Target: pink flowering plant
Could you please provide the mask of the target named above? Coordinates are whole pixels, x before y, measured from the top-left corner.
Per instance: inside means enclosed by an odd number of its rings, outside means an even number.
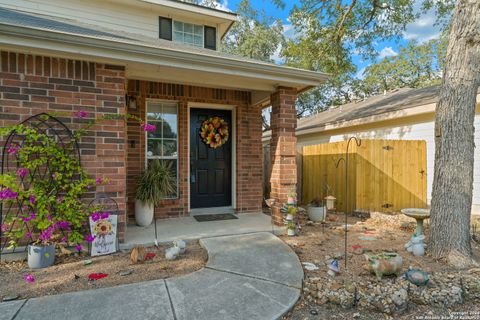
[[[4,136],[14,130],[16,134],[25,137],[21,146],[10,149],[14,150],[18,168],[16,172],[0,175],[0,200],[4,206],[15,206],[20,214],[8,216],[2,223],[2,233],[8,237],[10,247],[16,246],[21,241],[32,241],[36,244],[46,245],[63,241],[75,245],[83,242],[86,228],[85,224],[91,211],[81,199],[91,186],[95,185],[95,179],[90,178],[81,167],[78,159],[66,148],[62,147],[52,138],[32,128],[22,125],[17,125],[0,129],[0,135]]]
[[[7,145],[4,151],[9,155],[16,158],[18,170],[0,175],[0,201],[4,207],[17,208],[19,214],[7,216],[2,222],[1,228],[2,234],[9,239],[9,247],[14,247],[20,243],[31,242],[35,244],[46,245],[58,243],[74,246],[80,251],[84,242],[92,242],[94,238],[89,231],[89,217],[93,215],[94,219],[105,217],[106,213],[101,213],[101,208],[87,206],[84,199],[86,193],[96,186],[109,183],[108,179],[101,177],[90,177],[82,168],[78,159],[74,154],[74,142],[79,140],[90,128],[100,121],[109,120],[135,120],[140,122],[140,128],[145,131],[155,130],[137,117],[129,115],[106,115],[94,120],[87,111],[77,111],[72,114],[60,114],[64,116],[70,116],[88,120],[83,128],[75,131],[71,143],[67,146],[61,146],[52,138],[34,128],[20,124],[0,129],[0,136],[4,137],[13,132],[17,135],[24,137],[23,143]]]

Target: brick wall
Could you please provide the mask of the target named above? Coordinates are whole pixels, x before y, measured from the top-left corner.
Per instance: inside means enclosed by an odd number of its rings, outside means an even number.
[[[73,112],[83,110],[89,112],[89,118],[101,116],[107,114],[124,114],[125,80],[125,72],[123,67],[76,60],[72,60],[2,51],[0,67],[0,126],[18,123],[33,115],[44,112]],[[126,224],[126,203],[125,199],[126,189],[126,155],[125,144],[126,130],[123,121],[113,121],[113,120],[96,125],[80,140],[80,149],[82,165],[90,175],[97,177],[104,177],[110,180],[109,185],[97,187],[96,194],[105,194],[113,198],[118,203],[120,211],[119,222],[119,237],[123,241]],[[63,116],[59,117],[71,131],[79,128],[88,120],[67,116]]]
[[[179,164],[179,188],[178,199],[164,201],[156,209],[155,214],[157,218],[178,217],[188,213],[188,143],[189,128],[188,123],[188,102],[196,102],[229,105],[234,105],[236,114],[236,131],[235,135],[237,152],[236,163],[237,170],[236,181],[237,196],[236,205],[238,212],[257,212],[261,210],[262,200],[262,163],[261,140],[262,129],[261,116],[261,108],[250,105],[250,92],[205,88],[182,85],[133,80],[128,80],[128,94],[135,97],[137,102],[137,110],[128,110],[128,113],[144,118],[145,114],[145,99],[173,100],[178,102],[179,140],[178,160]],[[134,216],[134,207],[135,185],[139,176],[145,165],[145,136],[133,122],[128,124],[127,135],[127,179],[128,201],[128,216]]]
[[[271,186],[270,197],[277,200],[273,212],[272,221],[278,225],[283,225],[283,219],[278,208],[281,204],[286,202],[289,190],[296,187],[297,179],[296,156],[296,140],[295,131],[297,122],[295,104],[297,93],[296,89],[292,88],[284,88],[280,87],[275,93],[271,95],[271,103],[272,107],[271,116],[271,129],[272,133],[270,145],[271,151],[271,173],[270,178]]]

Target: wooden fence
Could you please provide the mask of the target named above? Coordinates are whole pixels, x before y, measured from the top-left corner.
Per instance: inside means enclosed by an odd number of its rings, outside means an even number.
[[[328,194],[334,195],[337,199],[337,209],[341,211],[348,210],[393,212],[407,207],[426,208],[426,142],[413,140],[363,140],[359,148],[352,142],[350,146],[349,157],[349,173],[346,181],[345,176],[345,163],[341,162],[338,168],[334,166],[340,158],[345,157],[346,141],[303,147],[303,169],[302,202],[307,203],[317,197],[324,197]],[[345,208],[345,183],[348,183],[348,208]]]

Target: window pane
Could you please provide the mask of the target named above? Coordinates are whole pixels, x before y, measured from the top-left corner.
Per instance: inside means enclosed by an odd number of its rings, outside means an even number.
[[[201,36],[195,36],[194,39],[194,45],[197,46],[202,47],[203,45],[203,40]]]
[[[176,157],[177,155],[177,141],[175,140],[163,140],[163,156],[168,157]]]
[[[163,120],[164,118],[163,127],[163,138],[177,138],[178,134],[177,125],[178,121],[177,118],[177,107],[172,105],[167,105],[163,107],[165,108],[164,109]]]
[[[160,139],[148,139],[147,146],[147,157],[150,157],[161,156],[162,150],[162,140]]]
[[[183,32],[183,23],[178,21],[174,21],[174,31],[178,31]]]
[[[174,34],[174,41],[179,42],[183,42],[183,34],[184,33],[175,31]]]
[[[154,131],[147,132],[147,136],[149,139],[152,138],[162,138],[162,122],[156,122],[149,121],[149,124],[152,124],[156,126],[156,130]]]
[[[187,44],[193,44],[193,35],[189,34],[184,34],[184,43]]]
[[[195,26],[195,33],[194,31],[195,35],[197,35],[202,36],[203,34],[203,26],[199,25],[195,25],[194,28]]]
[[[162,106],[160,103],[154,103],[150,102],[148,105],[147,119],[150,120],[161,120]]]
[[[177,169],[177,159],[161,159],[165,157],[174,158],[178,156],[177,144],[178,128],[178,113],[177,103],[169,102],[163,102],[147,101],[147,122],[156,126],[156,130],[152,132],[147,132],[147,165],[153,157],[170,164],[175,178],[178,180]],[[177,191],[175,194],[167,198],[177,197]]]
[[[193,30],[193,25],[188,23],[184,23],[184,32],[187,33],[191,33],[195,32]]]

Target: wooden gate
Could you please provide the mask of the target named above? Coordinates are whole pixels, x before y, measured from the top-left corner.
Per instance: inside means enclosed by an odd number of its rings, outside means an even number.
[[[349,156],[349,174],[347,182],[349,186],[347,210],[392,212],[409,207],[426,208],[426,142],[414,140],[362,140],[361,147],[351,144],[351,152]],[[334,166],[340,157],[345,157],[346,141],[303,147],[303,202],[306,203],[318,196],[324,197],[328,193],[333,194],[337,199],[337,208],[341,211],[345,210],[345,168],[343,162],[338,169]]]

